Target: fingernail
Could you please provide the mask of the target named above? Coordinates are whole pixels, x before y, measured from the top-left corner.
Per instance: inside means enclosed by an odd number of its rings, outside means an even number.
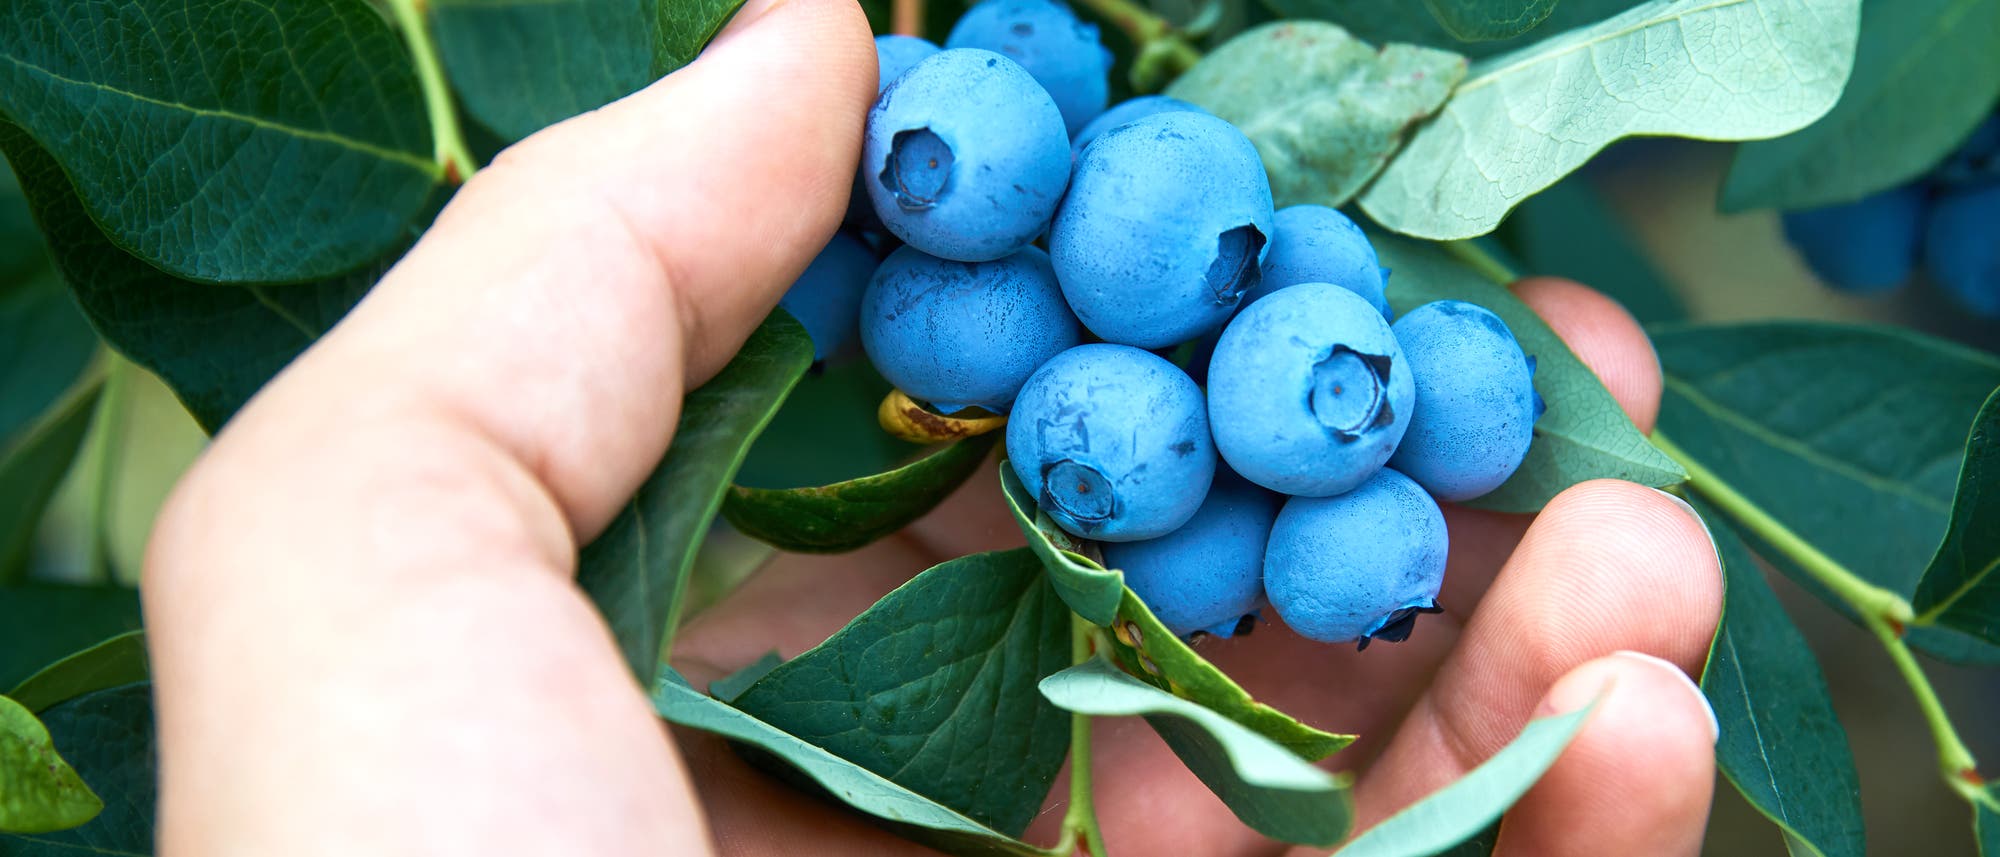
[[[1619,650],[1613,656],[1631,659],[1667,671],[1697,700],[1709,723],[1712,743],[1719,740],[1720,731],[1718,718],[1704,692],[1680,667],[1668,661],[1653,655],[1629,650]]]

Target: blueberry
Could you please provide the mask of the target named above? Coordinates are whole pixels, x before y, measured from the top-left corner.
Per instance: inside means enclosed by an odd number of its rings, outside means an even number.
[[[1302,284],[1281,290],[1243,310],[1222,333],[1208,367],[1210,419],[1221,456],[1236,472],[1267,488],[1292,495],[1327,496],[1345,492],[1364,482],[1389,459],[1409,424],[1416,396],[1412,375],[1389,324],[1365,299],[1337,285]]]
[[[1004,414],[1029,376],[1046,361],[1079,343],[1082,330],[1064,302],[1046,254],[1033,246],[995,261],[970,263],[939,259],[907,246],[889,255],[868,285],[860,310],[862,343],[875,368],[901,391],[948,414],[970,405]]]
[[[1273,219],[1272,196],[1257,149],[1230,123],[1203,113],[1165,111],[1104,132],[1078,159],[1073,185],[1050,231],[1051,255],[1068,300],[1086,327],[1105,340],[1145,348],[1165,347],[1190,340],[1223,324],[1236,309],[1242,294],[1255,285]]]
[[[1331,283],[1348,289],[1368,300],[1386,318],[1393,317],[1385,296],[1385,273],[1369,240],[1358,225],[1338,211],[1321,205],[1301,204],[1278,210],[1274,218],[1274,232],[1261,271],[1261,282],[1243,298],[1246,305],[1279,289],[1306,282]]]
[[[1862,294],[1880,293],[1896,288],[1911,275],[1918,257],[1927,193],[1917,184],[1886,191],[1846,204],[1783,214],[1784,234],[1820,278],[1840,290]]]
[[[862,164],[875,213],[893,235],[933,256],[961,261],[991,261],[1025,247],[1046,229],[1067,184],[1070,160],[1061,116],[1047,94],[1018,64],[998,54],[974,49],[952,49],[925,58],[894,81],[869,112]]]
[[[940,47],[927,40],[909,35],[891,34],[875,37],[875,46],[878,62],[878,94],[887,89],[894,80],[921,61],[941,51]]]
[[[852,348],[858,327],[863,296],[877,263],[875,254],[860,240],[844,232],[837,232],[780,300],[779,304],[805,327],[815,346],[815,360],[822,360],[842,356]]]
[[[1481,496],[1500,486],[1519,467],[1530,445],[1536,414],[1536,396],[1529,362],[1508,327],[1496,314],[1474,304],[1449,300],[1425,304],[1410,311],[1392,326],[1415,384],[1416,401],[1408,429],[1388,464],[1423,486],[1439,501],[1460,502]]]
[[[1092,120],[1080,131],[1075,133],[1071,143],[1073,155],[1079,155],[1085,147],[1104,132],[1157,113],[1180,111],[1207,113],[1204,109],[1183,100],[1163,95],[1145,95],[1132,98],[1112,107]]]
[[[1104,111],[1108,98],[1111,55],[1101,44],[1097,26],[1080,21],[1066,5],[1048,0],[985,0],[965,11],[945,40],[948,48],[975,48],[998,52],[1020,63],[1047,91],[1061,111],[1068,133],[1075,133]]]
[[[1173,633],[1184,637],[1201,630],[1222,637],[1232,637],[1243,618],[1256,614],[1263,590],[1263,565],[1266,546],[1280,502],[1278,497],[1221,468],[1200,508],[1186,524],[1164,536],[1151,540],[1104,545],[1103,554],[1106,564],[1123,571],[1126,583]]]
[[[1952,185],[1978,184],[2000,180],[2000,113],[1989,117],[1971,133],[1965,141],[1935,170],[1934,177],[1940,183]]]
[[[1006,447],[1015,473],[1051,519],[1073,535],[1110,543],[1162,537],[1189,522],[1209,490],[1217,462],[1200,390],[1185,373],[1162,358],[1140,349],[1110,344],[1087,344],[1065,351],[1038,369],[1019,393],[1007,427]]]
[[[1438,612],[1437,599],[1446,565],[1448,538],[1444,518],[1435,501],[1413,480],[1386,467],[1350,493],[1328,498],[1296,497],[1287,501],[1276,519],[1265,556],[1265,591],[1273,608],[1289,627],[1306,637],[1328,643],[1359,641],[1363,649],[1371,639],[1398,642],[1408,637],[1418,613]]]
[[[1924,249],[1924,258],[1931,277],[1943,287],[1964,307],[1986,318],[2000,318],[2000,181],[1982,186],[1957,188],[1940,195],[1931,209]]]

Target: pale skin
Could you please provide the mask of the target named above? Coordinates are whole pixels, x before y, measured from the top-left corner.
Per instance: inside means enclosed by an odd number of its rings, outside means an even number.
[[[423,240],[350,317],[267,388],[226,429],[172,497],[150,549],[144,585],[160,708],[163,855],[366,854],[370,855],[924,853],[748,767],[713,738],[662,727],[591,605],[572,584],[577,547],[602,530],[668,445],[682,395],[721,366],[835,228],[844,208],[876,68],[865,20],[850,0],[753,0],[699,61],[633,97],[522,142],[467,185]],[[1410,642],[1354,650],[1304,642],[1278,625],[1200,649],[1259,697],[1317,726],[1365,736],[1327,764],[1354,773],[1362,828],[1453,780],[1510,740],[1531,717],[1602,701],[1575,743],[1505,820],[1501,855],[1697,854],[1713,786],[1712,719],[1686,677],[1700,669],[1721,608],[1721,580],[1705,530],[1677,500],[1629,483],[1593,482],[1570,489],[1534,520],[1453,509],[1445,614],[1423,618]],[[773,648],[796,655],[921,568],[971,550],[1019,544],[989,474],[902,535],[835,560],[778,559],[722,604],[688,621],[675,648],[677,664],[699,686]],[[1097,801],[1110,849],[1127,854],[1277,855],[1287,850],[1246,830],[1137,720],[1097,723]],[[1514,287],[1584,359],[1642,428],[1650,428],[1661,390],[1657,363],[1639,328],[1616,304],[1577,284],[1542,278]],[[1052,842],[1067,790],[1059,785],[1028,839]]]

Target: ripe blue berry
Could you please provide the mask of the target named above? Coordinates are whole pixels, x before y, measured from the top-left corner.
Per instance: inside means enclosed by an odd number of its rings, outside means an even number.
[[[1046,254],[1033,246],[995,261],[970,263],[938,259],[906,245],[886,258],[868,286],[860,310],[862,343],[877,371],[904,393],[949,414],[970,405],[1004,414],[1024,383],[1044,362],[1079,343],[1082,330],[1064,302]]]
[[[1222,637],[1232,637],[1242,619],[1256,614],[1263,591],[1263,565],[1266,546],[1281,499],[1222,468],[1218,470],[1206,499],[1189,522],[1165,536],[1145,541],[1105,544],[1102,551],[1106,564],[1123,571],[1126,583],[1173,633],[1184,637],[1201,630]]]
[[[1218,451],[1231,468],[1259,485],[1287,494],[1321,497],[1342,493],[1362,484],[1389,459],[1408,426],[1416,397],[1412,375],[1389,324],[1364,298],[1334,284],[1302,284],[1281,290],[1248,307],[1231,322],[1218,341],[1208,367],[1209,412]]]
[[[1956,185],[1980,184],[2000,180],[2000,113],[1989,117],[1969,135],[1959,148],[1938,167],[1934,174],[1934,179],[1943,184]]]
[[[1075,133],[1105,109],[1109,91],[1108,77],[1113,58],[1100,42],[1097,26],[1080,21],[1066,5],[1048,0],[985,0],[964,12],[945,41],[948,48],[975,48],[998,52],[1020,63],[1047,91],[1062,113],[1068,133]]]
[[[2000,182],[1974,187],[1964,187],[1941,194],[1931,208],[1924,249],[1925,262],[1931,276],[1965,308],[1987,318],[2000,318]]]
[[[1381,268],[1374,248],[1358,225],[1336,210],[1321,205],[1301,204],[1277,210],[1274,220],[1274,233],[1262,267],[1260,284],[1243,298],[1246,305],[1279,289],[1300,283],[1317,282],[1339,285],[1363,297],[1387,318],[1392,316],[1385,294],[1385,271]]]
[[[1079,158],[1072,187],[1051,229],[1049,247],[1067,299],[1087,328],[1108,341],[1144,348],[1161,348],[1192,339],[1223,324],[1235,310],[1243,293],[1256,284],[1274,211],[1268,181],[1256,149],[1232,124],[1204,113],[1177,111],[1154,114],[1103,133]]]
[[[805,327],[815,346],[815,360],[822,360],[842,356],[852,348],[858,328],[862,298],[877,264],[874,252],[858,239],[844,232],[837,232],[778,302]]]
[[[1518,467],[1528,451],[1537,414],[1530,363],[1502,319],[1484,308],[1461,301],[1438,301],[1413,308],[1392,326],[1415,384],[1416,398],[1413,416],[1389,466],[1412,478],[1440,501],[1459,502],[1479,497],[1500,486]]]
[[[1371,639],[1398,642],[1407,638],[1419,613],[1438,612],[1437,599],[1446,566],[1448,539],[1442,511],[1418,484],[1393,469],[1384,468],[1355,490],[1337,497],[1289,499],[1274,524],[1265,558],[1265,590],[1270,603],[1289,627],[1310,639],[1332,643],[1358,641],[1363,649]]]
[[[1007,449],[1014,472],[1052,520],[1073,535],[1110,543],[1162,537],[1190,521],[1208,492],[1217,463],[1200,389],[1181,370],[1162,358],[1140,349],[1110,344],[1089,344],[1067,350],[1038,369],[1018,394],[1007,428]]]
[[[1895,288],[1909,278],[1918,258],[1927,195],[1921,185],[1908,185],[1866,197],[1856,202],[1803,211],[1788,212],[1783,215],[1784,234],[1820,278],[1833,287],[1860,294],[1881,293]]]
[[[878,62],[878,94],[889,87],[892,82],[917,63],[939,52],[942,48],[924,39],[907,35],[891,34],[875,37],[875,46]]]
[[[1080,155],[1083,149],[1104,132],[1157,113],[1180,111],[1207,113],[1202,108],[1180,99],[1162,95],[1145,95],[1132,98],[1113,106],[1092,120],[1080,131],[1074,134],[1071,144],[1073,154]]]
[[[1039,85],[1016,62],[987,51],[954,48],[924,59],[890,84],[870,111],[863,154],[863,169],[874,210],[886,228],[903,241],[934,256],[961,261],[991,261],[1025,247],[1045,230],[1067,185],[1070,160],[1060,112]]]

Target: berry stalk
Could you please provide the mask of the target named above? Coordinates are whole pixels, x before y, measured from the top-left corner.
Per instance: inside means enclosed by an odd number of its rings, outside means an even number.
[[[1141,92],[1156,91],[1201,60],[1202,52],[1189,43],[1184,33],[1170,22],[1131,0],[1077,0],[1080,4],[1118,28],[1138,47],[1130,74],[1130,82],[1135,90]]]
[[[1060,841],[1049,852],[1057,857],[1080,854],[1086,857],[1105,857],[1106,851],[1094,806],[1091,752],[1091,716],[1072,713],[1070,764],[1070,799],[1061,828]],[[1080,665],[1095,656],[1104,643],[1102,631],[1079,616],[1072,614],[1072,662]]]

